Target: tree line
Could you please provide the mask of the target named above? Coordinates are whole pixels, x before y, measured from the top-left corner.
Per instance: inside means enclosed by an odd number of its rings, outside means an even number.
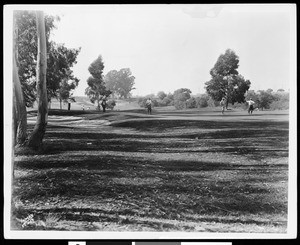
[[[211,107],[211,108],[220,106],[219,101],[214,99],[206,93],[204,94],[192,95],[191,90],[186,88],[181,88],[176,90],[172,93],[165,93],[164,91],[160,91],[156,94],[150,94],[146,96],[138,98],[138,103],[141,107],[146,108],[146,99],[151,98],[153,103],[153,107],[160,107],[173,106],[177,109],[180,110],[198,108],[198,109],[202,108]],[[282,89],[275,91],[271,89],[265,90],[259,90],[255,92],[254,90],[248,90],[245,96],[245,101],[247,101],[251,98],[255,103],[255,107],[261,110],[269,109],[272,110],[284,110],[289,109],[289,92],[287,92]],[[240,103],[234,103],[231,107],[236,108],[247,109],[248,106],[246,102],[242,102]]]
[[[205,83],[205,87],[206,93],[198,96],[192,96],[191,90],[187,88],[181,88],[176,90],[172,93],[167,94],[161,90],[157,95],[152,94],[138,99],[138,102],[141,107],[145,107],[145,103],[148,98],[152,98],[153,106],[167,106],[171,105],[178,109],[213,107],[218,106],[223,97],[226,101],[226,109],[230,103],[235,107],[246,107],[245,101],[251,98],[256,102],[256,107],[262,109],[288,109],[289,103],[289,94],[281,89],[274,93],[272,89],[256,91],[250,90],[251,82],[243,77],[238,71],[239,63],[239,58],[233,50],[227,49],[224,54],[221,54],[218,58],[214,66],[210,71],[211,79]]]

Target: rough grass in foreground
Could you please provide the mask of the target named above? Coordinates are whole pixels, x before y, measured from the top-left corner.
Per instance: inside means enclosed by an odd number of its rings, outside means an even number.
[[[134,122],[133,113],[129,115],[121,115],[123,119],[131,119],[110,125],[86,127],[91,121],[86,119],[71,125],[51,122],[51,118],[46,132],[44,151],[39,153],[17,151],[15,159],[16,166],[13,196],[13,229],[37,230],[150,231],[221,232],[256,232],[281,233],[286,232],[287,224],[288,137],[288,122],[283,120],[237,120],[233,115],[231,120],[197,120],[186,117],[175,120],[161,113],[158,118],[144,118],[138,113]],[[91,120],[116,120],[116,115],[104,114],[95,119],[94,115]]]

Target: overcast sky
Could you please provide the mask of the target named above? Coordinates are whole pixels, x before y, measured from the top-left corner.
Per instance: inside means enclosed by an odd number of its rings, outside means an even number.
[[[234,50],[239,57],[239,73],[251,81],[251,89],[257,90],[271,88],[275,90],[281,88],[288,90],[291,77],[291,68],[295,42],[295,5],[231,5],[222,4],[218,5],[88,5],[48,6],[45,10],[47,14],[57,15],[61,17],[51,38],[58,43],[64,43],[67,48],[82,48],[78,58],[78,62],[73,68],[75,76],[80,79],[79,87],[75,90],[74,95],[84,95],[84,91],[87,86],[86,80],[89,76],[88,66],[101,54],[105,65],[104,74],[113,69],[130,68],[135,78],[135,95],[145,95],[161,91],[170,92],[183,87],[191,89],[193,94],[204,93],[204,83],[210,79],[209,71],[214,65],[220,55],[228,48]]]

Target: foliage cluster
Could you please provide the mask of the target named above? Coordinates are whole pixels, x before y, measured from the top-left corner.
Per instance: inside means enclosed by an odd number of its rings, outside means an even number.
[[[262,110],[266,109],[275,110],[284,110],[289,109],[289,93],[281,89],[276,92],[275,93],[272,89],[268,89],[266,90],[259,90],[256,92],[253,90],[248,91],[247,95],[246,96],[246,100],[250,99],[251,98],[255,103],[255,107],[256,107]]]
[[[108,89],[112,92],[114,96],[118,96],[118,97],[126,99],[130,96],[130,92],[134,89],[134,82],[135,78],[132,74],[131,70],[128,68],[123,68],[118,71],[116,70],[112,70],[108,72],[105,76],[104,80],[107,88]]]
[[[199,95],[195,97],[191,96],[191,90],[186,88],[176,89],[173,93],[170,93],[166,94],[165,92],[161,91],[156,94],[158,95],[151,94],[144,97],[140,97],[138,100],[138,104],[145,109],[146,105],[146,99],[151,98],[154,107],[176,106],[175,107],[175,108],[180,110],[184,109],[195,108],[201,108],[208,107],[209,105],[209,101],[212,99],[206,94]]]
[[[113,98],[117,97],[126,99],[131,96],[130,92],[134,89],[134,81],[135,77],[132,74],[130,68],[123,68],[118,71],[114,70],[109,71],[106,75],[103,75],[104,63],[101,55],[99,55],[97,59],[91,63],[88,69],[91,75],[87,81],[88,86],[85,91],[85,94],[89,96],[91,102],[93,103],[97,102],[97,109],[100,110],[100,100],[104,99],[108,99],[111,94]],[[116,100],[108,101],[108,108],[113,109],[116,104]]]
[[[88,69],[91,75],[87,80],[88,87],[86,88],[85,92],[89,97],[91,102],[93,103],[97,102],[97,109],[100,110],[100,102],[103,98],[107,98],[112,92],[106,88],[104,81],[103,75],[104,63],[101,55],[99,55],[97,59],[92,62]]]
[[[144,97],[140,97],[138,100],[139,105],[144,108],[146,107],[146,100],[151,97],[153,104],[154,107],[175,106],[175,108],[180,110],[196,108],[215,107],[219,107],[219,101],[215,100],[207,94],[201,94],[196,96],[192,96],[190,90],[186,88],[180,88],[182,89],[175,90],[174,93],[169,93],[168,95],[162,91],[158,92],[157,95],[153,94],[148,95]],[[231,108],[239,108],[245,110],[249,107],[246,101],[248,101],[251,97],[255,104],[255,108],[259,108],[261,110],[267,109],[272,110],[284,110],[289,108],[289,93],[281,89],[274,93],[271,88],[267,90],[260,90],[256,92],[253,90],[249,90],[246,94],[245,98],[245,102],[235,103]]]
[[[79,80],[73,73],[71,69],[76,63],[77,57],[81,49],[70,49],[64,46],[64,44],[58,44],[50,40],[51,31],[56,28],[55,23],[61,19],[57,16],[45,15],[45,27],[47,47],[47,72],[46,77],[48,102],[53,98],[57,98],[61,101],[67,101],[72,94],[72,91],[78,86]],[[16,35],[16,44],[15,49],[19,76],[25,101],[27,107],[32,107],[37,98],[36,81],[37,47],[37,32],[35,11],[29,11],[19,10],[14,12],[14,31]]]
[[[113,99],[111,99],[107,101],[107,108],[113,110],[116,105],[116,101]]]
[[[239,58],[233,50],[227,49],[225,53],[220,55],[217,61],[214,66],[210,71],[211,79],[205,83],[206,87],[207,94],[212,97],[216,101],[220,101],[224,96],[227,103],[226,108],[230,102],[232,105],[237,102],[241,103],[245,102],[245,92],[249,89],[251,84],[249,80],[245,80],[243,76],[238,72],[239,62]]]

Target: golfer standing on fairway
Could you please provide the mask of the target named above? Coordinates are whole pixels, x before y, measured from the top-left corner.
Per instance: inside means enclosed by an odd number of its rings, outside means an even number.
[[[256,103],[252,100],[252,99],[251,97],[249,101],[247,101],[247,102],[249,106],[248,110],[248,114],[252,114],[252,113],[254,109],[253,105]]]
[[[103,112],[106,112],[106,108],[107,104],[106,101],[106,97],[103,97],[101,104],[102,108],[103,108]]]
[[[222,114],[224,114],[226,103],[225,97],[224,96],[220,102],[220,104],[222,108]]]
[[[147,102],[146,100],[147,113],[150,114],[151,114],[152,110],[151,106],[152,108],[152,102],[150,98],[148,98]]]

